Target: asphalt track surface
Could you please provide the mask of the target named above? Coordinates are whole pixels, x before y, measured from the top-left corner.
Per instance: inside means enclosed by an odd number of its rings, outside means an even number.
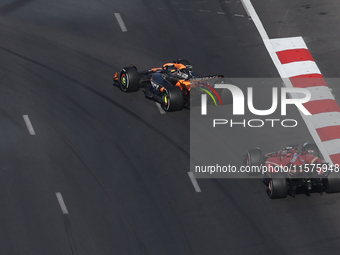
[[[153,101],[145,99],[142,89],[135,93],[124,93],[112,85],[113,72],[131,63],[142,69],[156,66],[179,57],[189,59],[195,69],[203,74],[219,73],[231,77],[279,77],[257,31],[239,1],[136,1],[78,1],[74,0],[50,1],[18,0],[0,2],[0,137],[1,144],[0,165],[0,228],[0,254],[252,254],[306,254],[337,253],[340,247],[339,194],[302,193],[285,199],[271,200],[266,193],[266,187],[260,180],[198,179],[202,193],[196,193],[188,176],[190,147],[189,140],[189,109],[173,113],[161,114]],[[270,37],[303,36],[317,64],[325,77],[337,78],[339,73],[339,30],[340,4],[336,1],[291,1],[254,1],[254,6]],[[237,163],[242,162],[243,151],[260,145],[266,151],[275,150],[282,142],[301,143],[312,140],[302,122],[294,131],[261,129],[252,134],[241,129],[235,130],[229,136],[230,146],[225,155]],[[123,32],[114,14],[119,12],[128,31]],[[26,114],[36,134],[31,135],[24,120]],[[301,120],[297,112],[292,108],[289,116]],[[340,95],[340,88],[332,87],[337,100]],[[55,195],[62,194],[62,203]]]

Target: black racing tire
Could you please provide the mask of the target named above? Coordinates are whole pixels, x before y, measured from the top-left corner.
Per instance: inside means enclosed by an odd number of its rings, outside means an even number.
[[[269,177],[268,184],[268,191],[269,197],[273,199],[282,198],[286,198],[288,193],[287,182],[285,177],[284,174],[280,173],[272,173],[272,175],[270,179]]]
[[[320,152],[316,144],[313,143],[309,144],[309,143],[303,147],[303,150],[312,155],[317,156],[315,157],[320,157]]]
[[[340,172],[330,172],[326,180],[325,187],[325,191],[328,193],[336,193],[340,192]]]
[[[259,166],[263,164],[263,155],[261,150],[257,148],[253,149],[248,150],[246,157],[247,157],[247,165],[252,166]]]
[[[264,163],[262,151],[260,149],[256,148],[254,149],[248,150],[247,154],[245,155],[246,165],[250,167],[255,166],[259,166],[259,167]],[[260,175],[261,173],[261,169],[259,168],[255,171],[247,172],[247,174],[251,176],[254,175]],[[254,170],[253,168],[252,170]]]
[[[184,99],[182,90],[179,87],[175,86],[169,86],[171,87],[164,88],[163,92],[162,101],[162,107],[164,110],[169,112],[174,111],[179,111],[183,109],[184,103]]]
[[[123,92],[133,92],[138,91],[139,87],[139,82],[140,78],[137,70],[136,67],[126,67],[122,69],[119,74],[118,81]]]

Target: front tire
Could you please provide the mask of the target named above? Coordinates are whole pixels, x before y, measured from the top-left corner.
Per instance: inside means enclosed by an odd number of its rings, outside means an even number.
[[[127,92],[134,92],[138,90],[139,88],[139,75],[136,68],[134,67],[125,67],[120,71],[118,79],[122,91]]]
[[[249,172],[246,174],[251,175],[260,175],[261,173],[260,165],[261,166],[263,163],[263,155],[261,150],[257,148],[249,150],[248,151],[246,155],[245,154],[246,160],[245,164],[251,168],[254,166],[260,167],[257,169],[259,170],[255,172]]]
[[[171,87],[164,88],[162,99],[162,106],[164,110],[169,112],[172,111],[178,111],[183,109],[184,103],[183,93],[181,89],[179,87],[175,86],[169,86]]]

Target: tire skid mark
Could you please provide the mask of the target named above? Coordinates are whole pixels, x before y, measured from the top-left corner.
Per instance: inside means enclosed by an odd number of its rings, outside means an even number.
[[[65,204],[61,193],[59,192],[57,192],[55,193],[60,206],[63,214],[63,218],[65,227],[67,234],[72,255],[76,255],[78,254],[76,248],[75,242],[73,237],[72,230],[71,222],[69,218],[69,213]]]
[[[153,193],[149,190],[144,178],[140,174],[139,172],[133,164],[128,155],[123,151],[125,151],[120,145],[119,147],[119,143],[115,138],[114,142],[114,146],[118,149],[117,150],[121,152],[123,157],[130,166],[134,171],[137,177],[141,183],[144,183],[147,190],[148,195],[151,199],[152,203],[159,208],[159,213],[164,224],[168,224],[166,218],[160,207],[158,202],[154,198]],[[80,154],[66,137],[61,134],[48,118],[48,116],[45,116],[44,119],[48,124],[52,126],[58,135],[64,140],[67,145],[74,153],[83,165],[85,165],[90,172],[92,176],[95,180],[100,182],[99,184],[105,192],[108,190],[105,186],[95,174],[93,176],[94,170],[89,169],[90,167],[88,163],[86,163],[84,158]],[[85,113],[107,130],[103,132],[108,132],[107,137],[112,133],[111,127],[103,122],[95,116],[94,116],[89,112],[82,106],[74,100],[60,91],[55,88],[50,88],[54,91],[60,95],[65,97],[73,104],[78,107]],[[180,219],[178,217],[174,216],[174,220],[179,224],[179,229],[184,233],[183,237],[186,241],[187,245],[190,243],[183,227],[180,223]],[[26,68],[26,70],[44,81],[48,80],[44,78],[37,73]],[[192,247],[188,245],[188,254],[194,254]],[[123,215],[127,215],[124,211]],[[37,95],[40,92],[36,91]],[[121,208],[122,212],[125,210]],[[115,204],[119,204],[116,201]],[[171,215],[177,215],[175,213]]]
[[[64,142],[77,158],[86,168],[95,181],[99,184],[101,188],[113,203],[113,204],[118,206],[120,211],[120,215],[125,219],[128,224],[127,225],[131,228],[135,235],[136,239],[141,251],[141,254],[148,254],[148,253],[144,244],[130,220],[126,218],[126,214],[119,204],[108,190],[105,185],[100,179],[97,175],[94,170],[85,160],[68,139],[63,135],[61,133],[52,123],[47,115],[43,116],[44,121],[53,128],[56,133]],[[65,213],[64,217],[64,221],[68,237],[73,255],[77,255],[74,243],[71,233],[71,223],[68,217]],[[107,128],[107,125],[104,124],[96,118],[84,108],[74,100],[67,96],[63,93],[55,89],[53,90],[66,97],[70,102],[78,107],[88,115],[94,119],[99,123]],[[124,152],[124,151],[119,145],[115,144],[118,149],[123,155],[132,168],[134,168],[131,161]],[[40,76],[36,73],[26,68],[26,70],[33,74],[37,76],[44,81],[47,80]],[[38,92],[37,90],[34,92]]]
[[[20,129],[23,129],[23,126],[15,119],[8,113],[3,109],[0,106],[0,115],[2,115],[7,119],[16,127]]]
[[[134,227],[132,221],[124,215],[127,215],[122,207],[120,207],[118,202],[109,191],[108,189],[95,172],[95,170],[89,165],[81,154],[74,146],[55,126],[51,121],[49,116],[40,113],[46,123],[52,127],[58,135],[64,142],[77,158],[86,168],[90,174],[99,185],[113,203],[114,205],[118,205],[120,213],[119,215],[123,215],[124,219],[129,223],[128,226],[131,226],[137,236],[138,236],[136,240],[139,240],[139,244],[142,254],[148,254],[147,250],[137,231]],[[134,171],[136,176],[140,181],[141,183],[145,183],[145,178],[142,177],[128,156],[124,151],[125,151],[119,144],[115,139],[114,145],[122,154],[122,156]],[[79,107],[82,111],[88,115],[107,130],[108,134],[111,134],[112,130],[109,125],[104,123],[95,116],[94,116],[72,99],[66,96],[69,101]],[[153,194],[148,190],[148,185],[144,184],[147,190],[148,195],[151,199],[154,205],[159,208],[159,204],[154,198]],[[167,224],[167,221],[161,209],[159,209],[159,213],[164,224]],[[59,94],[63,96],[65,94],[54,88],[53,90]],[[30,72],[33,74],[38,75],[38,77],[46,81],[46,79],[40,76],[33,71]],[[189,254],[194,254],[190,245],[188,248],[190,252]],[[186,235],[184,234],[183,236],[189,244],[189,242]],[[185,234],[185,231],[180,223],[180,228]],[[177,222],[181,222],[176,216],[175,221]],[[39,92],[36,90],[37,94]]]
[[[54,125],[50,122],[47,115],[44,119],[49,125],[53,127],[58,135],[63,139],[66,144],[80,161],[87,169],[92,176],[101,187],[106,194],[113,202],[113,204],[118,206],[120,210],[120,215],[126,220],[127,224],[133,232],[136,238],[137,243],[140,248],[141,254],[148,254],[147,250],[145,245],[139,236],[131,221],[124,216],[127,215],[124,211],[116,201],[113,196],[108,190],[104,184],[99,178],[95,172],[71,143],[67,138],[62,135],[59,131],[55,129]],[[68,79],[85,88],[89,88],[87,86],[82,84],[73,78],[63,74],[47,66],[27,57],[21,55],[15,52],[6,49],[0,46],[0,49],[26,60],[30,62],[45,68],[67,79]],[[124,110],[126,109],[127,112],[131,112],[131,111],[110,99],[118,107]],[[94,91],[102,95],[102,94],[92,89]],[[107,97],[103,95],[105,99]]]
[[[70,246],[71,252],[72,255],[76,255],[78,254],[77,251],[74,240],[72,233],[72,229],[71,222],[69,218],[69,215],[65,214],[63,214],[63,218],[65,227],[67,234]]]
[[[47,116],[43,118],[49,126],[50,125],[64,142],[67,146],[85,167],[93,178],[99,185],[104,192],[112,202],[114,206],[116,206],[119,211],[119,215],[124,219],[127,225],[134,234],[137,243],[140,249],[141,253],[141,254],[146,255],[148,254],[146,247],[144,243],[140,237],[137,231],[130,220],[126,216],[127,214],[113,196],[109,190],[105,185],[100,179],[93,169],[86,161],[83,157],[67,138],[59,132],[56,128],[50,121]],[[70,227],[69,229],[70,224],[65,224],[67,228],[68,233],[69,235],[69,233]],[[125,153],[122,154],[126,157],[127,157]],[[66,213],[64,216],[68,216]],[[71,254],[75,254],[77,253],[73,253]],[[129,162],[131,165],[130,161]]]
[[[231,204],[244,220],[247,224],[249,228],[253,230],[263,242],[263,246],[269,247],[267,246],[271,243],[276,250],[277,248],[277,254],[285,254],[285,253],[280,245],[273,239],[262,233],[260,228],[256,225],[254,221],[249,215],[241,206],[229,191],[220,183],[219,179],[212,179],[213,182],[224,195],[231,203]]]
[[[0,50],[5,51],[18,57],[32,63],[44,68],[60,76],[73,82],[77,85],[91,92],[112,104],[132,117],[133,117],[138,121],[142,123],[153,131],[167,141],[179,151],[188,158],[190,158],[190,153],[183,148],[160,130],[154,126],[150,123],[146,121],[135,113],[124,106],[98,91],[86,85],[81,83],[77,80],[69,76],[35,60],[0,46]],[[109,198],[113,201],[115,205],[118,204],[111,193],[110,193],[106,187],[96,174],[89,164],[85,160],[68,139],[58,132],[46,116],[45,121],[54,128],[59,135],[64,140],[67,145],[73,152],[80,161],[85,165],[89,172],[102,188]],[[140,238],[137,231],[134,227],[129,219],[126,219],[136,236],[136,239],[140,248],[142,254],[148,254],[147,248],[143,242]],[[125,214],[123,209],[118,205],[121,211],[121,215],[125,218]],[[189,244],[189,249],[192,255],[193,253],[192,248]],[[142,178],[137,171],[138,176],[142,179]],[[132,164],[128,158],[127,158],[131,165]],[[184,238],[187,238],[185,234],[184,234]],[[156,206],[159,203],[155,203]],[[189,241],[186,243],[190,243]],[[184,233],[186,232],[183,230]]]
[[[79,103],[75,100],[66,94],[57,89],[53,87],[49,87],[49,90],[53,90],[55,94],[56,93],[63,97],[64,97],[72,104],[78,109],[79,109],[85,113],[89,116],[94,119],[96,119],[92,114]],[[47,82],[52,84],[55,86],[57,85],[55,84],[49,80],[43,77],[36,72],[28,68],[23,66],[24,69],[28,72],[45,82]],[[40,92],[31,88],[32,91],[37,94]],[[37,85],[41,87],[43,86]]]
[[[149,185],[146,184],[145,179],[139,172],[136,168],[128,155],[123,151],[125,151],[120,145],[119,147],[119,143],[115,138],[114,145],[117,150],[121,152],[123,157],[130,166],[134,171],[136,176],[140,182],[145,184],[148,195],[155,207],[159,208],[159,213],[161,217],[162,222],[167,225],[167,221],[161,208],[158,201],[154,199],[154,195],[148,188]],[[98,182],[101,187],[103,191],[107,193],[107,189],[105,185],[101,181],[89,164],[85,161],[84,157],[76,149],[69,140],[58,131],[51,121],[48,116],[43,116],[43,118],[55,131],[73,152],[81,163],[86,166],[90,173],[93,178]],[[96,122],[98,123],[107,130],[102,132],[108,132],[107,137],[111,134],[112,130],[109,125],[106,124],[99,119],[95,116],[94,116],[72,99],[66,96],[71,102],[78,106]],[[183,235],[182,235],[186,242],[188,244],[190,243],[183,227],[175,213],[173,215],[175,221],[180,224],[178,228],[182,231]],[[113,197],[110,191],[107,195],[114,200],[114,205],[119,204]],[[188,254],[194,254],[192,247],[188,245]],[[122,214],[120,215],[127,215],[124,210],[124,209],[120,207]],[[52,89],[63,96],[64,94],[56,89]],[[127,221],[133,225],[131,221],[128,218]],[[147,252],[144,254],[148,254]],[[41,79],[45,80],[44,78]]]
[[[93,93],[112,104],[116,107],[120,109],[136,119],[148,127],[156,133],[160,135],[176,148],[189,158],[190,158],[190,153],[188,152],[178,144],[172,140],[172,139],[150,123],[146,121],[141,117],[135,113],[124,106],[118,103],[112,99],[98,91],[86,85],[81,83],[77,80],[54,69],[44,64],[40,63],[37,61],[12,51],[0,46],[0,49],[12,54],[18,57],[28,61],[44,68],[62,77],[71,81],[89,91]]]
[[[27,4],[28,4],[34,0],[16,0],[12,2],[7,4],[2,7],[0,7],[0,15],[6,15],[10,13]]]

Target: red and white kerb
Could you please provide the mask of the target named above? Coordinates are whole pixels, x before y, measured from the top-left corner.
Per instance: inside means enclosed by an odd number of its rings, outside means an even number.
[[[340,109],[315,62],[302,37],[290,37],[292,38],[272,39],[269,40],[272,47],[276,53],[279,60],[286,75],[293,87],[305,88],[309,90],[312,96],[310,101],[304,104],[305,108],[313,115],[303,117],[313,137],[320,148],[321,151],[324,155],[325,159],[329,158],[333,164],[340,164]]]

